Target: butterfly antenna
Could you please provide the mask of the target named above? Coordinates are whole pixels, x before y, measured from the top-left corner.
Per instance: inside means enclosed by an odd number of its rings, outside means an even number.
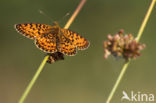
[[[40,14],[41,14],[48,18],[52,21],[54,21],[51,17],[46,14],[41,10],[38,10]]]
[[[59,23],[63,20],[68,16],[71,14],[69,12],[67,13],[58,21]]]

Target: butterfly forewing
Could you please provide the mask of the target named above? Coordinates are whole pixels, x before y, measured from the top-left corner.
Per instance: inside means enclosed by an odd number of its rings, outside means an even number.
[[[49,33],[53,27],[49,25],[43,24],[29,23],[25,23],[23,24],[15,24],[15,26],[16,30],[25,36],[31,39],[33,39],[41,37],[42,34],[45,33]]]
[[[61,29],[62,33],[63,31],[64,36],[68,38],[68,40],[69,38],[71,42],[73,46],[74,44],[76,46],[78,50],[83,50],[87,48],[88,48],[89,45],[89,41],[85,39],[85,38],[80,35],[76,33],[71,31],[72,30],[65,29]]]

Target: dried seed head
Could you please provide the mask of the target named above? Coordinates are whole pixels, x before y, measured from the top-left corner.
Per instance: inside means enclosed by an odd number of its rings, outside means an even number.
[[[49,57],[47,61],[47,63],[50,63],[51,64],[59,60],[64,60],[64,55],[63,54],[59,52],[54,52],[56,53],[50,53],[46,54],[50,56]]]
[[[141,52],[139,51],[145,48],[145,44],[141,44],[137,42],[136,41],[132,34],[124,35],[124,31],[123,29],[118,32],[118,33],[113,36],[109,34],[108,34],[107,38],[109,39],[106,41],[104,41],[104,53],[105,51],[104,57],[105,59],[108,58],[109,55],[111,54],[116,57],[119,58],[117,57],[122,57],[126,60],[130,59],[134,59],[142,54],[139,53]]]

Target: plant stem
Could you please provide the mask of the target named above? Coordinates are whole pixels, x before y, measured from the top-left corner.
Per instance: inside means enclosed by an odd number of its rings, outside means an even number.
[[[154,6],[156,2],[156,0],[152,0],[151,4],[148,10],[142,23],[138,33],[137,37],[136,41],[137,39],[137,43],[139,41],[143,33],[145,27],[150,16]]]
[[[76,9],[68,21],[64,27],[64,29],[68,29],[69,27],[72,23],[76,17],[83,6],[85,4],[86,0],[81,0],[81,1]]]
[[[115,92],[119,85],[124,74],[125,73],[130,62],[129,60],[128,62],[127,62],[124,64],[119,76],[117,79],[115,84],[106,102],[106,103],[110,103],[111,100]]]
[[[23,103],[26,97],[30,91],[33,85],[41,72],[48,58],[47,56],[46,56],[40,65],[34,76],[27,87],[19,102],[19,103]]]
[[[30,93],[31,89],[39,76],[45,65],[47,60],[48,60],[49,56],[48,54],[46,57],[45,55],[45,57],[41,63],[35,74],[30,82],[27,87],[20,99],[19,102],[20,103],[24,103],[24,101],[28,95]],[[86,0],[81,0],[81,1],[76,9],[68,21],[64,27],[66,29],[70,28],[69,27],[72,23],[80,11],[84,4],[85,4]]]
[[[124,64],[118,77],[109,95],[106,101],[106,103],[110,103],[110,102],[116,91],[123,77],[123,76],[125,73],[127,69],[128,65],[129,65],[131,60],[130,60]],[[136,39],[138,43],[141,37],[145,27],[150,16],[154,6],[156,2],[156,0],[152,0],[151,5],[150,5],[148,10],[143,21],[141,25],[138,33],[137,37],[138,38]]]

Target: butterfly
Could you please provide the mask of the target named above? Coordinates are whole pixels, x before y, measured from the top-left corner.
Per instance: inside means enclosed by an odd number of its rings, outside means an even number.
[[[61,28],[57,22],[56,23],[55,21],[53,26],[45,24],[31,23],[15,24],[15,28],[18,32],[27,37],[31,39],[34,39],[35,43],[36,46],[41,50],[47,53],[54,53],[59,52],[66,55],[70,56],[74,56],[77,52],[77,50],[84,50],[89,47],[90,42],[83,37],[77,33],[72,31],[68,29]]]

